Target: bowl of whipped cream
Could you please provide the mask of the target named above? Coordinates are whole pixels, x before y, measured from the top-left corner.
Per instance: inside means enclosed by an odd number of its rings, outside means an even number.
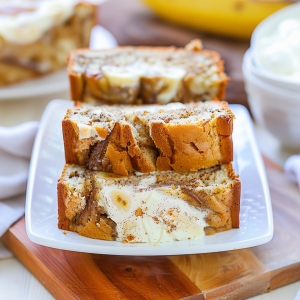
[[[265,128],[274,136],[280,140],[283,145],[300,149],[300,3],[298,2],[280,10],[268,17],[257,26],[252,35],[250,47],[244,55],[242,68],[249,105],[254,118],[257,123]]]

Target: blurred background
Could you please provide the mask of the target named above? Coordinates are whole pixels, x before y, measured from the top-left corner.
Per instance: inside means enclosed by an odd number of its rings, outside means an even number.
[[[209,1],[185,0],[145,0],[141,1],[135,0],[110,0],[102,5],[99,11],[98,18],[99,22],[115,36],[120,45],[132,45],[167,46],[171,45],[184,46],[192,39],[199,38],[203,41],[204,48],[217,51],[225,62],[225,71],[232,78],[228,86],[226,100],[231,103],[239,103],[248,107],[247,98],[244,87],[242,71],[242,62],[245,51],[249,48],[251,35],[256,26],[266,17],[276,11],[295,1],[249,1],[245,0],[223,1],[213,0]]]
[[[264,43],[271,46],[271,52],[269,56],[270,49],[264,52],[267,63],[277,66],[280,72],[290,64],[297,66],[290,58],[290,52],[283,49],[285,45],[277,45],[278,37],[272,32],[277,30],[280,34],[286,34],[291,29],[295,29],[292,38],[292,45],[300,54],[300,19],[295,20],[300,14],[300,7],[296,1],[258,0],[214,0],[208,1],[186,0],[110,0],[101,4],[97,11],[97,23],[104,28],[114,41],[109,45],[128,45],[167,46],[174,45],[180,47],[185,45],[194,38],[200,38],[203,42],[204,49],[218,51],[225,63],[225,71],[231,79],[228,85],[225,100],[231,103],[242,104],[248,108],[257,124],[257,136],[259,140],[262,132],[262,148],[266,147],[262,152],[267,152],[275,147],[277,152],[282,150],[282,146],[293,150],[284,154],[281,163],[292,153],[298,153],[300,148],[300,133],[296,130],[300,125],[300,80],[286,85],[288,78],[283,74],[276,74],[266,69],[264,65],[259,61],[257,52],[260,48],[265,49]],[[0,126],[12,126],[28,121],[38,121],[47,103],[54,99],[69,99],[69,89],[66,71],[60,71],[43,79],[0,88]],[[108,36],[101,33],[91,37],[98,50],[107,40]],[[285,11],[287,6],[287,13],[270,26],[268,16],[279,10],[278,14]],[[290,4],[297,5],[293,8],[289,9]],[[18,87],[27,87],[24,91]],[[300,64],[298,54],[298,71]],[[276,90],[277,86],[283,89]],[[245,54],[251,45],[250,50]]]
[[[204,49],[218,51],[225,63],[225,71],[231,79],[227,88],[225,100],[232,104],[241,104],[248,108],[253,118],[258,145],[263,155],[282,167],[287,159],[294,154],[299,154],[300,146],[300,5],[299,1],[257,0],[108,0],[99,6],[97,13],[97,23],[103,26],[91,37],[95,49],[120,45],[171,46],[183,47],[193,39],[198,38],[202,40]],[[12,133],[6,127],[17,125],[28,121],[39,121],[46,106],[52,99],[69,99],[69,86],[67,72],[64,65],[64,69],[40,79],[0,88],[0,142],[1,140],[1,131],[8,136]],[[8,287],[21,295],[13,299],[20,299],[22,292],[27,290],[28,299],[54,299],[16,259],[2,261],[0,268],[3,275],[0,281],[0,292]],[[0,149],[0,175],[6,175],[4,162],[11,173],[18,172],[22,162],[27,173],[31,151],[31,147],[27,158],[18,158]],[[277,295],[277,299],[293,299],[300,286],[299,281],[283,290],[278,290],[271,295]],[[39,124],[34,122],[31,137],[31,145]],[[12,171],[11,161],[19,167]],[[262,296],[256,296],[256,300],[269,299]],[[0,35],[0,58],[1,54],[1,33]],[[25,197],[23,194],[20,200],[24,202]],[[12,0],[0,0],[7,3]],[[24,184],[26,190],[26,174]],[[281,196],[287,191],[282,191]]]
[[[167,46],[172,45],[184,47],[191,39],[200,38],[203,42],[204,48],[217,51],[225,62],[225,69],[227,74],[231,77],[231,81],[228,86],[226,99],[230,102],[243,104],[247,106],[247,97],[245,93],[241,66],[244,53],[249,47],[251,34],[246,34],[243,39],[235,37],[234,34],[230,37],[222,35],[225,32],[206,33],[200,29],[191,29],[188,23],[180,24],[176,24],[176,20],[172,19],[172,22],[168,22],[168,18],[164,19],[155,14],[157,8],[161,6],[169,16],[173,14],[172,8],[175,2],[180,3],[181,7],[185,6],[187,2],[191,2],[189,5],[195,9],[194,4],[199,3],[205,5],[208,1],[146,1],[130,0],[126,1],[118,0],[112,0],[103,4],[99,12],[98,19],[104,27],[108,29],[115,37],[120,45],[134,45]],[[222,26],[222,21],[218,21],[215,15],[213,23],[217,23],[220,29]],[[181,18],[180,11],[176,11],[179,21]],[[197,16],[193,16],[190,18],[197,18]],[[228,5],[224,1],[224,6]]]
[[[230,103],[239,103],[248,107],[247,96],[245,92],[242,71],[242,62],[245,51],[249,48],[251,33],[260,21],[277,10],[289,4],[294,1],[226,0],[222,1],[214,0],[209,1],[189,0],[142,0],[110,0],[99,6],[97,21],[115,37],[119,45],[184,46],[191,40],[195,38],[201,38],[205,49],[214,50],[220,53],[222,58],[225,62],[225,71],[230,76],[231,80],[228,86],[226,100]],[[31,120],[39,120],[42,113],[47,103],[53,99],[58,98],[65,99],[69,98],[67,78],[65,74],[60,74],[60,78],[56,76],[55,80],[59,79],[60,89],[55,81],[55,88],[41,96],[38,92],[34,93],[28,93],[28,97],[23,93],[17,98],[15,92],[17,86],[12,86],[8,88],[0,88],[0,125],[10,126]],[[23,114],[13,118],[15,110],[22,110]]]

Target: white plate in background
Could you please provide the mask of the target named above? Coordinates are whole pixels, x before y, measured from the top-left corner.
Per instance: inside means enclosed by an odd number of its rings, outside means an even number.
[[[271,240],[273,235],[273,221],[270,195],[264,167],[255,139],[253,125],[249,114],[245,107],[240,105],[230,105],[231,110],[235,114],[233,138],[235,157],[234,165],[242,183],[241,196],[240,228],[227,231],[195,240],[158,243],[147,243],[125,244],[121,242],[97,240],[81,236],[77,233],[69,232],[64,236],[63,231],[57,228],[57,181],[60,177],[64,164],[64,152],[61,123],[67,109],[72,107],[71,101],[59,100],[53,100],[44,111],[32,154],[26,198],[26,230],[31,241],[46,246],[66,250],[101,254],[122,255],[169,255],[207,253],[246,248],[263,244]]]
[[[66,68],[55,72],[41,77],[36,79],[29,80],[21,83],[11,85],[7,87],[0,87],[0,101],[9,99],[12,100],[18,100],[25,98],[47,95],[69,91],[69,83],[68,76]],[[104,49],[112,48],[117,46],[117,42],[113,35],[108,31],[100,25],[93,26],[91,33],[90,44],[90,48],[99,50]]]

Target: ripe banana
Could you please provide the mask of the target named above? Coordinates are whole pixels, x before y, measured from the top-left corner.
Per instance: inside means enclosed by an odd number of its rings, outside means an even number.
[[[265,18],[274,12],[288,5],[288,1],[231,0],[208,0],[149,0],[144,0],[161,18],[171,22],[207,32],[225,36],[245,39],[249,39],[256,26]]]
[[[127,193],[120,190],[113,190],[111,193],[112,202],[116,205],[117,208],[126,212],[130,210],[131,205],[131,201],[128,194]]]

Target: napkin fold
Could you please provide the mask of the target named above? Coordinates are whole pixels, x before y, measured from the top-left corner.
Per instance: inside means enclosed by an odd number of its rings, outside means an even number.
[[[300,189],[300,155],[294,155],[290,157],[289,157],[285,163],[284,168],[285,174],[287,179],[292,182],[297,183],[298,183]]]
[[[24,214],[25,208],[25,194],[28,176],[29,162],[35,137],[38,127],[39,122],[28,122],[12,127],[0,127],[0,237],[5,233],[8,228]],[[11,252],[1,245],[0,246],[0,259],[6,258],[12,256]]]
[[[38,122],[32,121],[10,127],[0,127],[0,148],[13,155],[20,157],[29,159],[31,155],[32,148],[38,126]]]
[[[27,176],[28,178],[29,161],[35,136],[38,128],[38,122],[28,122],[12,127],[0,127],[0,199],[5,199],[26,192]]]

